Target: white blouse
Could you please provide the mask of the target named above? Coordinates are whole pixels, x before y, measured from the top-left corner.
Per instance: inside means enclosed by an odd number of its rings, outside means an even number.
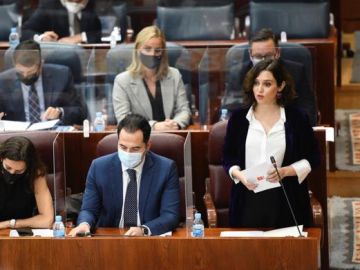
[[[270,156],[274,156],[278,167],[281,167],[284,157],[286,147],[285,128],[284,124],[286,121],[285,109],[281,106],[279,119],[267,134],[266,133],[262,125],[255,117],[252,106],[247,113],[246,117],[249,122],[249,127],[246,140],[245,150],[245,164],[246,168],[250,168],[266,161],[270,161]],[[298,178],[299,183],[301,183],[311,171],[311,167],[309,163],[306,159],[302,159],[302,160],[295,162],[291,165],[294,169]],[[236,184],[240,181],[232,176],[232,172],[235,168],[241,170],[240,166],[234,165],[229,170],[229,174]]]

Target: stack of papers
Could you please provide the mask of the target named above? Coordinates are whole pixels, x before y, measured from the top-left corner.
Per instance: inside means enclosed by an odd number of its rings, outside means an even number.
[[[4,128],[2,129],[5,131],[26,131],[24,130],[30,131],[41,130],[50,129],[54,127],[59,121],[59,119],[54,119],[56,120],[45,121],[32,124],[32,126],[30,122],[14,121],[4,120],[0,120],[0,126]]]
[[[225,231],[221,232],[220,237],[300,237],[299,232],[296,226],[291,226],[293,227],[288,227],[274,230],[266,231]],[[302,236],[307,237],[307,232],[303,232],[303,225],[299,225],[300,233],[301,231]]]

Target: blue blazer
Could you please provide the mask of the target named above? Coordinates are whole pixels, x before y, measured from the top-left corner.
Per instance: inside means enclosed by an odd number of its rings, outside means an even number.
[[[50,106],[55,107],[62,107],[64,111],[64,115],[61,119],[64,125],[82,124],[83,120],[87,117],[87,109],[85,104],[81,97],[76,92],[73,82],[73,78],[70,69],[66,66],[50,64],[43,64],[42,69],[42,76],[44,96],[45,109]],[[24,103],[20,81],[16,75],[16,70],[13,68],[0,73],[0,112],[5,112],[6,114],[2,120],[25,121]]]
[[[307,115],[298,109],[293,107],[288,107],[284,109],[286,114],[285,131],[286,148],[282,166],[287,166],[302,159],[307,159],[312,169],[320,164],[320,153],[316,138],[310,125]],[[249,121],[245,118],[249,108],[235,111],[228,122],[224,145],[223,158],[223,165],[227,174],[233,165],[238,165],[241,169],[245,169],[245,161],[246,141],[249,125]],[[311,208],[306,178],[300,185],[296,177],[288,177],[283,183],[293,207],[297,221],[301,224],[308,226],[312,225]],[[235,227],[239,227],[241,214],[242,210],[245,206],[244,198],[246,192],[251,192],[241,183],[233,184],[231,194],[229,210],[230,226]],[[287,204],[283,197],[283,205],[287,210]],[[279,222],[286,224],[286,218],[284,215],[284,220]]]
[[[139,200],[139,212],[141,224],[149,227],[153,235],[158,235],[174,229],[178,226],[180,214],[179,180],[176,168],[175,162],[164,157],[148,152],[144,163],[140,187]],[[113,153],[96,159],[92,163],[88,173],[86,185],[81,211],[77,221],[79,225],[82,221],[90,224],[92,228],[97,227],[119,227],[122,210],[123,197],[122,167],[117,153]]]

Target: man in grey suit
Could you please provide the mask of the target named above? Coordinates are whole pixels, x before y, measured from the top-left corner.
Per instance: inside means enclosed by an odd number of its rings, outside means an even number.
[[[77,95],[74,87],[72,75],[68,67],[58,65],[46,64],[42,64],[41,57],[41,52],[39,44],[31,40],[20,43],[15,49],[13,58],[15,67],[0,74],[0,112],[4,114],[3,120],[25,121],[36,122],[46,120],[60,119],[64,125],[82,124],[87,115],[87,110],[81,98]]]

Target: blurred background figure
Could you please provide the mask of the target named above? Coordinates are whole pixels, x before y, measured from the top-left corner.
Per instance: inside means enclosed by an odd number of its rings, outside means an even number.
[[[33,38],[37,41],[54,42],[69,43],[73,44],[80,43],[99,43],[101,40],[101,24],[99,19],[94,10],[92,0],[52,0],[40,5],[27,21],[23,24],[22,31],[22,40],[33,39]]]

